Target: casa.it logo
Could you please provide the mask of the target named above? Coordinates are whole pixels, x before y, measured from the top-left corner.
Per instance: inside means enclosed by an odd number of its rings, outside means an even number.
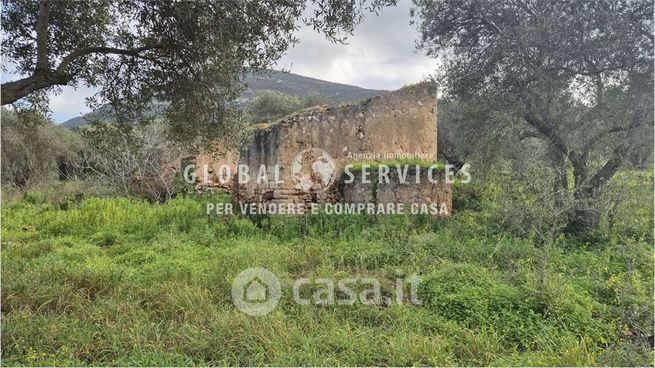
[[[325,191],[333,184],[336,179],[336,165],[329,153],[319,148],[310,148],[302,151],[297,154],[292,162],[291,169],[294,188],[309,193],[317,193]]]
[[[292,288],[293,299],[288,301],[300,306],[326,306],[330,305],[349,306],[359,302],[363,305],[389,307],[393,304],[409,304],[417,306],[422,305],[418,292],[418,287],[421,280],[415,272],[407,276],[402,270],[398,270],[396,279],[392,289],[393,295],[385,297],[382,293],[381,283],[375,278],[342,278],[338,279],[324,278],[299,278],[294,280]],[[274,310],[282,297],[280,282],[274,274],[265,268],[248,268],[240,273],[234,280],[232,286],[232,299],[234,304],[239,311],[252,316],[263,316]]]

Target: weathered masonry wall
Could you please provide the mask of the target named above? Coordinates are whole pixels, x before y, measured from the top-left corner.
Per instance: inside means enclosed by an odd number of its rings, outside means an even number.
[[[291,172],[291,164],[298,153],[306,149],[319,148],[329,153],[336,165],[336,171],[339,176],[347,164],[360,161],[357,157],[408,153],[424,155],[436,161],[437,143],[436,99],[428,84],[424,83],[405,88],[368,99],[358,104],[332,108],[318,107],[294,115],[266,128],[255,131],[240,151],[239,164],[254,168],[264,165],[268,167],[279,165],[282,184],[273,183],[273,173],[269,172],[269,184],[261,185],[252,181],[246,184],[235,184],[235,196],[241,202],[338,202],[346,195],[338,190],[339,179],[328,190],[318,193],[307,193],[295,188]]]
[[[234,189],[234,175],[237,171],[237,166],[239,158],[239,153],[235,150],[224,150],[223,152],[219,152],[212,155],[201,152],[190,160],[186,160],[183,164],[183,170],[185,164],[192,164],[195,168],[194,172],[196,179],[196,189],[201,190],[217,190],[231,193]],[[226,179],[229,178],[229,180],[219,180],[219,176]],[[220,171],[223,167],[223,172]]]
[[[377,170],[371,170],[366,181],[362,180],[362,171],[352,171],[354,179],[351,183],[342,182],[339,187],[342,200],[347,203],[404,204],[406,213],[427,214],[438,216],[449,216],[452,212],[452,186],[446,182],[445,172],[443,170],[438,172],[430,173],[428,168],[422,167],[418,169],[414,166],[409,166],[403,179],[399,178],[401,174],[396,167],[390,166],[387,174],[388,182],[383,178],[380,182],[380,176]]]

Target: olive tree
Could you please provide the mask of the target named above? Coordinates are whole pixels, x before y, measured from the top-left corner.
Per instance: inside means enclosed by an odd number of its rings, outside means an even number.
[[[248,116],[248,120],[252,123],[270,122],[302,109],[319,105],[328,105],[332,103],[331,99],[326,95],[315,92],[307,94],[301,97],[290,95],[283,93],[269,90],[265,90],[260,92],[251,100],[246,103],[244,108]]]
[[[451,98],[469,99],[483,96],[497,105],[497,109],[510,112],[516,119],[515,134],[523,138],[540,140],[550,150],[549,161],[562,192],[574,199],[576,204],[570,216],[569,228],[578,233],[598,226],[599,213],[594,206],[603,187],[634,154],[652,146],[653,108],[653,3],[647,0],[551,1],[526,0],[415,0],[414,14],[419,25],[420,36],[419,45],[429,55],[445,61],[442,76],[445,95]]]
[[[184,1],[106,0],[72,1],[28,0],[10,0],[3,4],[2,11],[4,68],[23,77],[2,84],[2,105],[22,102],[46,109],[46,94],[60,86],[86,85],[100,88],[100,92],[89,102],[93,105],[110,104],[119,122],[138,122],[153,101],[168,101],[167,113],[172,131],[182,138],[192,138],[198,135],[227,134],[237,112],[235,103],[242,89],[240,79],[244,73],[268,68],[296,41],[293,35],[301,20],[334,41],[343,40],[368,11],[378,11],[381,7],[394,4],[396,0],[206,0]]]

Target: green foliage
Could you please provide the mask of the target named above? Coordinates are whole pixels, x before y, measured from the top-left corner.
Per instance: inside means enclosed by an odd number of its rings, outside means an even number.
[[[485,193],[485,186],[480,184],[472,183],[461,183],[461,181],[455,181],[453,184],[453,196],[452,198],[454,210],[482,210],[482,198]]]
[[[2,84],[2,105],[25,102],[47,111],[48,93],[59,86],[84,84],[99,88],[99,92],[88,100],[91,107],[111,106],[112,114],[118,122],[125,124],[151,119],[152,105],[166,100],[169,104],[163,107],[172,132],[179,138],[192,142],[197,138],[209,142],[218,137],[229,137],[240,130],[236,102],[243,88],[242,78],[244,74],[269,68],[297,41],[293,35],[300,19],[335,42],[343,42],[367,13],[376,13],[383,7],[396,4],[394,0],[372,0],[346,6],[326,0],[272,2],[264,6],[257,0],[225,1],[161,2],[124,1],[52,2],[28,0],[16,0],[1,9],[4,37],[2,46],[6,60],[22,78]]]
[[[412,12],[419,24],[420,45],[431,57],[448,59],[438,76],[446,99],[440,122],[440,154],[452,163],[472,162],[483,168],[479,172],[484,176],[491,164],[507,159],[512,163],[522,161],[547,169],[540,174],[551,179],[554,191],[544,197],[556,206],[570,200],[571,208],[560,216],[568,232],[580,234],[598,229],[602,210],[595,207],[607,184],[620,169],[630,164],[643,165],[652,154],[653,118],[653,3],[649,1],[583,2],[579,3],[500,0],[453,1],[437,0],[415,0],[416,9]]]
[[[269,90],[265,90],[260,92],[244,106],[247,114],[247,118],[252,124],[256,124],[264,122],[271,122],[302,109],[319,105],[332,104],[331,98],[323,94],[315,92],[299,97],[279,92]]]
[[[486,197],[498,188],[482,188],[479,208],[456,211],[452,217],[438,220],[425,216],[310,216],[306,217],[206,215],[206,204],[230,200],[221,194],[179,196],[163,204],[134,199],[85,196],[62,207],[49,196],[35,192],[2,208],[2,344],[4,365],[243,365],[347,365],[351,366],[396,365],[572,365],[652,365],[648,338],[653,335],[653,265],[652,236],[642,236],[652,224],[652,206],[636,212],[652,195],[650,183],[634,179],[642,176],[635,173],[625,176],[636,187],[621,204],[614,229],[595,238],[561,237],[548,251],[534,238],[516,236],[492,224]],[[397,275],[418,273],[420,305],[365,306],[358,304],[348,307],[300,306],[291,302],[292,281],[300,277],[377,277],[384,296],[391,296]],[[271,314],[256,318],[240,313],[230,299],[231,281],[243,268],[264,266],[281,278],[283,299]]]
[[[248,73],[242,77],[242,83],[248,87],[241,94],[239,100],[250,101],[263,91],[270,90],[294,96],[304,96],[308,102],[305,104],[311,106],[325,104],[336,103],[357,101],[384,93],[386,91],[366,89],[354,86],[315,79],[283,71],[269,69],[258,73]],[[73,129],[80,128],[93,122],[111,122],[116,120],[110,106],[106,105],[82,116],[75,117],[63,122],[61,126]],[[156,119],[164,117],[166,104],[155,104],[145,113],[147,117]],[[319,99],[314,102],[308,101],[317,97]]]
[[[1,177],[3,184],[13,185],[23,190],[33,185],[60,179],[67,179],[74,175],[74,167],[79,160],[79,152],[82,147],[81,139],[77,134],[57,126],[45,116],[37,112],[29,110],[10,111],[2,109],[1,113],[2,125],[1,139],[2,157],[2,168]]]
[[[499,333],[505,343],[523,349],[529,348],[538,341],[538,337],[554,327],[548,323],[540,312],[538,306],[530,295],[522,291],[519,287],[507,285],[501,282],[493,272],[478,266],[466,264],[447,265],[427,276],[421,285],[422,297],[428,307],[440,316],[457,322],[469,328],[477,326],[487,326]]]

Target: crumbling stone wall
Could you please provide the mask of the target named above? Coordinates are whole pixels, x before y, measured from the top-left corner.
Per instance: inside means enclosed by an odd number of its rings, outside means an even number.
[[[439,209],[439,216],[448,215],[452,209],[451,186],[443,180],[433,184],[427,177],[427,171],[410,168],[406,182],[402,182],[393,168],[389,174],[390,183],[378,183],[376,170],[371,175],[372,183],[364,183],[355,171],[355,181],[349,184],[345,183],[342,175],[347,164],[364,161],[391,161],[404,158],[420,158],[426,161],[437,161],[437,139],[436,100],[434,92],[426,82],[371,98],[356,104],[330,108],[323,106],[308,109],[283,119],[276,123],[254,129],[239,151],[227,151],[217,157],[202,154],[195,157],[197,188],[231,191],[236,201],[248,203],[333,203],[337,202],[382,204],[396,203],[436,205]],[[334,169],[335,180],[319,190],[307,190],[299,186],[293,175],[294,160],[300,152],[310,152],[302,156],[304,162],[320,159],[325,152],[330,156],[330,168]],[[222,166],[228,168],[233,175],[232,180],[221,183],[218,179]],[[238,176],[245,173],[243,167],[248,169],[249,182],[239,183]],[[264,183],[256,179],[262,166],[266,168]],[[205,166],[210,180],[205,181]]]
[[[446,180],[446,175],[444,169],[430,173],[428,167],[407,166],[406,176],[401,179],[399,170],[392,165],[381,182],[378,169],[372,169],[367,176],[367,181],[363,180],[361,170],[352,172],[354,179],[351,183],[342,182],[339,186],[340,195],[343,201],[347,203],[405,204],[405,213],[422,214],[428,214],[441,217],[450,215],[452,211],[452,186]]]
[[[229,149],[212,154],[202,153],[197,155],[188,163],[194,165],[195,169],[194,171],[196,182],[196,189],[208,190],[218,190],[231,193],[234,189],[234,176],[237,171],[237,167],[239,156],[238,151]],[[229,173],[230,181],[219,180],[219,176]],[[229,169],[224,172],[220,172],[222,167]]]
[[[357,104],[331,108],[319,107],[300,112],[268,127],[254,131],[241,150],[239,163],[255,170],[262,165],[280,168],[279,174],[282,184],[274,184],[274,172],[267,172],[270,183],[262,185],[253,181],[243,184],[237,184],[235,189],[237,200],[244,202],[334,202],[342,200],[337,181],[324,191],[308,193],[295,187],[291,171],[291,165],[296,155],[305,149],[320,148],[329,154],[334,161],[339,176],[347,164],[378,156],[396,154],[418,154],[425,158],[436,160],[437,145],[436,98],[428,83],[423,83],[371,98]]]

